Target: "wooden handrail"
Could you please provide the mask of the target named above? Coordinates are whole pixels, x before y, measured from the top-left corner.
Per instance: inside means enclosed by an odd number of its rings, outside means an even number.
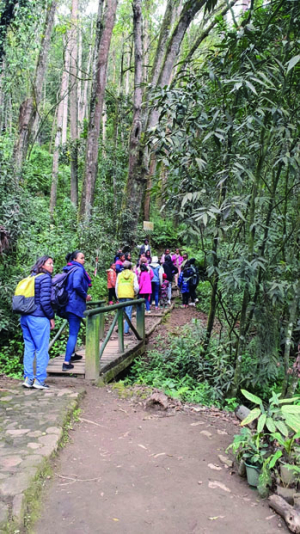
[[[97,308],[85,311],[87,328],[86,335],[86,347],[85,376],[87,379],[98,380],[100,372],[100,359],[117,323],[118,323],[118,339],[119,353],[124,353],[124,327],[123,318],[125,318],[138,340],[144,341],[145,337],[145,298],[132,299],[116,304]],[[112,322],[105,338],[100,345],[100,340],[104,335],[104,313],[114,311],[115,309],[117,312]],[[130,306],[136,306],[137,310],[136,319],[137,323],[135,328],[125,312],[125,308]]]
[[[129,306],[143,304],[141,303],[145,303],[145,299],[144,298],[141,298],[137,299],[132,299],[129,301],[124,302],[107,306],[100,307],[92,310],[88,310],[84,312],[85,317],[86,316],[90,316],[100,314]]]

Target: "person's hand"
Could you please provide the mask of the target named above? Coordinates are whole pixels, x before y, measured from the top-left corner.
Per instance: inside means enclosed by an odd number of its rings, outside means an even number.
[[[53,330],[55,327],[55,323],[54,319],[51,319],[50,322],[50,330]]]
[[[92,300],[92,296],[91,295],[87,295],[86,300],[87,301],[91,301]]]

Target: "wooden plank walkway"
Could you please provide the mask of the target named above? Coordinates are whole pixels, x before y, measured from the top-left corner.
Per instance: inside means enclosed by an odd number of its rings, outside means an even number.
[[[145,346],[145,340],[139,341],[133,334],[129,337],[124,337],[124,353],[118,353],[118,336],[113,333],[104,350],[100,363],[100,377],[103,381],[108,382],[129,366],[136,357],[144,352]],[[50,360],[47,369],[48,375],[68,375],[85,376],[85,346],[79,350],[76,350],[76,354],[82,355],[82,360],[74,362],[74,369],[62,372],[62,366],[64,359],[63,354]],[[158,312],[145,313],[145,337],[147,338],[161,322],[164,316],[170,312],[174,306],[174,302],[170,307]],[[135,312],[132,318],[133,325],[135,326]]]

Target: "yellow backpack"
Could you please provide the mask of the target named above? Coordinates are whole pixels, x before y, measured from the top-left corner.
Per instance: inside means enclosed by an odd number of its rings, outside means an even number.
[[[37,276],[44,274],[45,273],[40,273],[34,276],[29,276],[21,280],[18,284],[15,291],[12,301],[12,306],[13,312],[18,313],[24,315],[28,315],[35,311],[37,307],[35,303],[35,280]]]

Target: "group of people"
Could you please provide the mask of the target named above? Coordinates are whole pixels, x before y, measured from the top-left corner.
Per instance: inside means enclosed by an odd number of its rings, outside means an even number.
[[[54,267],[53,259],[49,256],[40,257],[31,270],[31,275],[35,276],[34,285],[34,291],[35,309],[30,314],[22,315],[20,320],[24,341],[24,379],[23,386],[27,388],[45,389],[49,387],[45,382],[47,375],[46,369],[49,361],[48,349],[51,330],[55,328],[54,311],[51,304],[52,280],[52,275]],[[91,279],[84,267],[85,261],[84,255],[80,250],[76,250],[66,256],[66,265],[62,270],[68,275],[66,279],[66,290],[68,294],[68,300],[64,310],[64,316],[69,322],[69,333],[62,370],[66,371],[74,368],[73,362],[83,357],[76,354],[75,350],[79,331],[84,312],[86,308],[86,302],[92,300],[87,290],[91,285]],[[34,359],[36,355],[36,369],[34,372]]]
[[[174,281],[176,287],[180,288],[182,295],[182,306],[194,305],[198,300],[196,296],[196,288],[199,281],[199,277],[194,258],[189,260],[186,252],[182,256],[178,247],[172,255],[169,248],[166,249],[159,260],[157,255],[151,255],[151,249],[148,241],[146,238],[143,244],[138,247],[139,251],[138,259],[135,265],[132,263],[130,251],[125,253],[120,249],[117,253],[107,272],[107,283],[109,304],[116,302],[122,302],[124,298],[131,299],[136,295],[145,298],[146,306],[146,312],[151,314],[151,304],[157,311],[160,305],[165,307],[171,304],[172,284]],[[129,330],[129,326],[125,324],[125,334],[130,335]],[[132,307],[128,307],[129,318],[131,317]],[[123,271],[129,271],[133,274],[130,276]]]
[[[171,305],[172,282],[181,289],[183,306],[187,308],[190,297],[192,306],[197,302],[195,291],[199,280],[194,258],[189,260],[186,253],[181,256],[180,250],[176,249],[174,254],[170,254],[170,249],[166,249],[159,260],[157,255],[152,255],[148,240],[146,238],[144,242],[139,248],[139,254],[137,262],[133,265],[130,252],[118,251],[107,272],[107,283],[109,304],[116,302],[128,302],[137,296],[145,299],[147,313],[151,313],[151,305],[158,311],[159,303],[163,307]],[[46,389],[50,386],[44,383],[47,375],[46,370],[49,359],[48,349],[51,329],[55,327],[54,312],[51,302],[51,294],[53,290],[52,279],[54,264],[53,259],[49,256],[40,257],[30,271],[34,278],[34,293],[35,309],[28,314],[22,315],[20,321],[25,345],[24,356],[24,387],[40,389]],[[83,357],[75,353],[77,339],[87,302],[91,300],[88,290],[91,285],[91,279],[84,267],[85,259],[82,251],[76,250],[66,256],[66,265],[62,270],[67,275],[65,289],[68,296],[67,303],[63,310],[63,315],[69,322],[69,331],[62,371],[68,371],[74,368],[73,362]],[[125,306],[125,311],[130,321],[132,314],[132,305]],[[130,336],[129,325],[125,320],[124,336]],[[34,359],[36,355],[36,369],[34,372]]]

